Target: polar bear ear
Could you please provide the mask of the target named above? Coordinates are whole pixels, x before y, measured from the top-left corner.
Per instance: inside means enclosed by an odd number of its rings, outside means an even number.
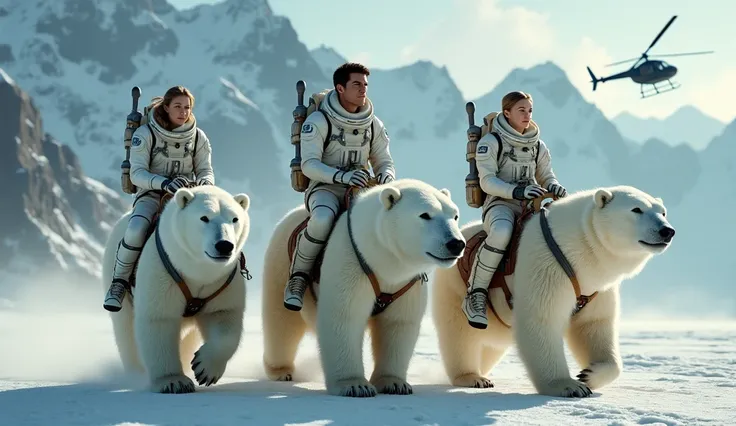
[[[235,195],[234,196],[235,201],[239,203],[243,209],[243,210],[247,212],[249,208],[250,202],[249,196],[247,194],[243,193],[239,193]]]
[[[179,188],[174,195],[174,199],[179,208],[182,209],[189,203],[193,200],[194,196],[193,192],[186,188]]]
[[[390,210],[401,197],[400,191],[396,188],[391,186],[387,186],[381,190],[380,199],[386,210]]]
[[[451,198],[451,194],[448,188],[443,188],[439,190],[441,191],[440,192],[444,194],[449,198]]]
[[[605,189],[601,188],[595,194],[595,203],[598,208],[603,208],[607,204],[613,199],[613,194],[609,191]]]

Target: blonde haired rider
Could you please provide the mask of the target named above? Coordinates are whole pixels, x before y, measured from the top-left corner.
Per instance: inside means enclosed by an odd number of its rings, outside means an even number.
[[[194,105],[194,96],[186,87],[174,86],[169,89],[158,104],[149,111],[147,124],[137,128],[132,138],[130,154],[130,180],[139,190],[133,203],[133,210],[124,236],[118,246],[112,281],[104,300],[103,307],[109,311],[116,312],[121,309],[132,271],[144,244],[152,219],[160,207],[161,198],[164,193],[172,194],[178,189],[187,185],[196,178],[197,185],[214,185],[215,179],[211,163],[211,145],[205,133],[197,127],[195,118],[192,112]]]
[[[483,329],[487,327],[486,303],[490,281],[504,254],[511,239],[515,220],[521,212],[521,201],[544,195],[545,189],[561,197],[566,196],[566,190],[557,180],[552,168],[550,154],[546,145],[540,138],[540,129],[532,119],[532,96],[518,90],[505,95],[502,100],[502,113],[497,114],[488,124],[489,132],[477,143],[475,160],[481,189],[487,194],[482,209],[483,229],[488,235],[478,250],[470,272],[467,294],[461,307],[471,326]],[[500,137],[498,141],[493,133]]]

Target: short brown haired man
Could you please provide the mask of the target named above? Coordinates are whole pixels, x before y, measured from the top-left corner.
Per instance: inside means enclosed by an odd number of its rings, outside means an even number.
[[[316,111],[310,114],[302,125],[301,136],[301,166],[303,174],[311,180],[305,194],[305,203],[310,213],[308,225],[299,235],[284,296],[284,304],[287,309],[301,311],[305,291],[309,283],[311,270],[318,254],[327,241],[337,215],[346,207],[343,202],[346,191],[350,186],[365,187],[370,177],[367,170],[369,162],[379,184],[395,180],[394,164],[389,149],[389,139],[382,121],[374,115],[373,106],[367,95],[369,70],[361,64],[348,62],[338,67],[333,74],[334,89],[328,92]]]

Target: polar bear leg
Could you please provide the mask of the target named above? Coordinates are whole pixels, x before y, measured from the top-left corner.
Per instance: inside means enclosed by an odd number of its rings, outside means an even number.
[[[469,326],[467,318],[461,309],[456,308],[462,296],[453,291],[453,279],[463,285],[457,268],[450,270],[440,270],[435,272],[435,279],[433,286],[432,309],[433,313],[432,318],[437,332],[439,349],[444,368],[450,383],[454,386],[463,387],[486,388],[493,387],[492,381],[482,376],[481,367],[481,337],[488,331],[474,328]]]
[[[273,266],[269,265],[269,259],[274,253],[267,253],[264,277],[262,312],[263,342],[263,365],[268,379],[276,381],[292,381],[295,368],[295,359],[299,345],[306,332],[307,326],[300,312],[285,309],[283,303],[284,288],[288,275],[289,263],[284,263],[278,273],[272,271]]]
[[[336,277],[331,277],[332,271],[324,269],[320,284],[319,301],[316,325],[319,350],[327,391],[331,395],[355,397],[372,397],[377,395],[376,388],[366,379],[363,362],[363,340],[375,297],[370,284],[357,283],[359,288],[354,288],[355,283],[349,283]],[[339,283],[333,282],[339,279]]]
[[[160,319],[137,315],[134,320],[136,337],[139,349],[139,353],[149,377],[151,391],[162,393],[186,393],[195,392],[194,384],[188,377],[184,375],[180,359],[180,345],[181,319]]]
[[[594,390],[609,384],[618,378],[622,371],[622,363],[619,350],[617,327],[615,320],[607,318],[590,321],[573,321],[567,335],[568,344],[572,353],[583,369],[578,375],[578,379]]]
[[[199,314],[196,319],[203,337],[204,343],[194,355],[191,363],[197,382],[201,385],[209,386],[218,382],[225,372],[227,364],[237,349],[241,339],[243,324],[243,311],[235,309]]]
[[[538,392],[545,395],[567,397],[589,397],[591,392],[587,385],[570,377],[564,350],[564,341],[565,331],[568,326],[572,309],[568,295],[573,291],[564,274],[536,270],[528,263],[532,260],[520,257],[517,264],[514,280],[514,324],[513,331],[519,355],[526,368],[529,377]],[[558,288],[540,283],[551,283],[558,284],[562,282],[570,288]]]
[[[180,360],[184,371],[190,368],[192,358],[195,352],[201,344],[202,338],[200,331],[193,323],[183,334],[180,343]]]
[[[119,353],[125,373],[143,373],[144,369],[139,358],[135,335],[133,311],[129,298],[123,301],[123,305],[121,310],[110,314],[117,348]]]
[[[380,393],[406,395],[414,393],[412,387],[407,381],[407,372],[420,332],[421,318],[402,318],[390,317],[387,312],[372,318],[369,322],[374,362],[374,369],[370,381]]]

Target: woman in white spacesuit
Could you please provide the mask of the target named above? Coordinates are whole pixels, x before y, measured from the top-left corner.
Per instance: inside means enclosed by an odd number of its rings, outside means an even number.
[[[566,190],[557,180],[552,168],[550,154],[545,144],[540,138],[540,129],[532,119],[532,109],[533,101],[531,95],[520,91],[514,91],[505,95],[502,100],[502,112],[496,115],[488,125],[490,130],[479,142],[476,148],[476,162],[481,188],[487,194],[482,210],[483,228],[487,235],[474,260],[469,278],[468,289],[462,308],[471,326],[482,329],[487,327],[486,303],[490,281],[504,254],[512,236],[515,219],[521,213],[523,200],[535,198],[544,194],[546,190],[564,198]]]
[[[186,87],[174,86],[169,89],[162,98],[154,99],[159,103],[149,110],[146,124],[138,127],[132,137],[130,155],[130,180],[138,189],[126,232],[118,247],[111,285],[105,297],[103,305],[108,311],[116,312],[121,309],[132,271],[144,244],[153,217],[159,210],[164,193],[174,194],[177,189],[187,186],[196,179],[196,185],[214,185],[215,180],[211,164],[211,145],[205,133],[197,127],[195,116],[193,115],[194,97]]]

